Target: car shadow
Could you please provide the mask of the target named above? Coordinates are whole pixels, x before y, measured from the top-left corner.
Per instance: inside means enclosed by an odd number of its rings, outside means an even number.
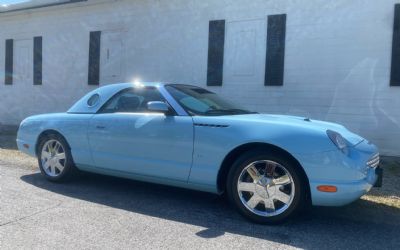
[[[364,200],[360,200],[348,206],[337,208],[314,207],[284,224],[275,226],[268,226],[258,225],[247,221],[234,211],[223,196],[165,186],[134,181],[92,174],[86,174],[70,183],[56,184],[47,181],[38,173],[22,176],[21,180],[32,185],[58,194],[136,213],[203,227],[207,228],[196,233],[197,237],[208,238],[217,238],[227,233],[263,239],[301,248],[311,249],[332,248],[389,248],[400,249],[399,237],[400,211],[396,208]]]

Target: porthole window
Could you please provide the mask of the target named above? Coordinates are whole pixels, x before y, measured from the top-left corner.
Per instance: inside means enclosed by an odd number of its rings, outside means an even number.
[[[93,107],[93,106],[97,105],[97,102],[98,104],[100,98],[99,94],[95,94],[93,95],[88,99],[87,103],[89,107]]]

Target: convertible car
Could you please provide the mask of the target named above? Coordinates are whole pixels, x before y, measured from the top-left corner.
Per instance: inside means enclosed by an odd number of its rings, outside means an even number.
[[[337,124],[292,116],[260,114],[243,109],[219,97],[208,90],[196,86],[176,84],[152,83],[125,83],[103,86],[87,94],[65,113],[49,114],[33,116],[22,121],[17,136],[18,149],[30,155],[37,157],[41,172],[49,181],[59,182],[67,180],[79,170],[192,189],[219,194],[226,193],[232,203],[242,215],[255,222],[269,224],[282,222],[309,204],[324,206],[340,206],[353,202],[366,193],[374,186],[380,186],[382,178],[378,149],[368,141]]]

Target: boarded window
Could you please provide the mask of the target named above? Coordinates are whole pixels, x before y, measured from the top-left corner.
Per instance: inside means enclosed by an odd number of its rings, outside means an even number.
[[[285,44],[286,32],[286,14],[279,15],[272,15],[268,16],[267,44],[266,58],[265,81],[265,85],[272,86],[279,86],[283,85],[284,71]]]
[[[33,71],[34,67],[33,58],[33,39],[20,39],[18,40],[14,40],[14,46],[13,44],[14,49],[13,58],[13,84],[21,86],[25,86],[32,85],[33,81]]]
[[[123,36],[121,32],[117,31],[109,31],[107,32],[102,32],[101,37],[100,62],[100,83],[107,83],[107,84],[120,82],[123,80],[124,50]]]
[[[224,54],[225,32],[225,20],[213,20],[215,21],[210,21],[209,26],[209,39],[208,58],[207,81],[207,86],[221,86],[223,81],[223,62]]]
[[[226,28],[225,43],[223,76],[224,84],[233,85],[244,85],[263,84],[265,75],[265,66],[266,44],[265,40],[266,36],[266,22],[262,18],[257,20],[245,20],[226,22]]]

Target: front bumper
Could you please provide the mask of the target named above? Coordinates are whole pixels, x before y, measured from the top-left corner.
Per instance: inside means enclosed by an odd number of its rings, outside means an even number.
[[[16,141],[19,152],[20,151],[31,156],[36,157],[35,146],[35,144],[30,142],[19,139],[16,140]],[[27,146],[29,147],[26,147]]]
[[[335,152],[331,151],[313,155],[302,156],[302,162],[305,162],[304,166],[306,173],[309,178],[311,195],[313,205],[322,206],[340,206],[348,204],[358,199],[369,191],[373,186],[380,187],[382,184],[382,179],[383,173],[381,168],[377,167],[379,163],[375,165],[371,166],[371,160],[378,157],[378,149],[372,144],[367,141],[364,141],[354,147],[349,149],[349,153],[345,154],[339,151]],[[328,185],[337,187],[337,192],[327,192],[319,191],[318,187]],[[373,163],[376,163],[375,159]]]
[[[370,191],[372,187],[381,184],[382,173],[380,172],[381,168],[372,169],[371,167],[368,172],[367,178],[359,181],[349,182],[312,182],[310,183],[312,195],[312,201],[313,205],[320,206],[342,206],[353,202],[358,199],[362,196]],[[333,193],[320,192],[316,188],[321,185],[331,185],[337,187],[337,192]]]

